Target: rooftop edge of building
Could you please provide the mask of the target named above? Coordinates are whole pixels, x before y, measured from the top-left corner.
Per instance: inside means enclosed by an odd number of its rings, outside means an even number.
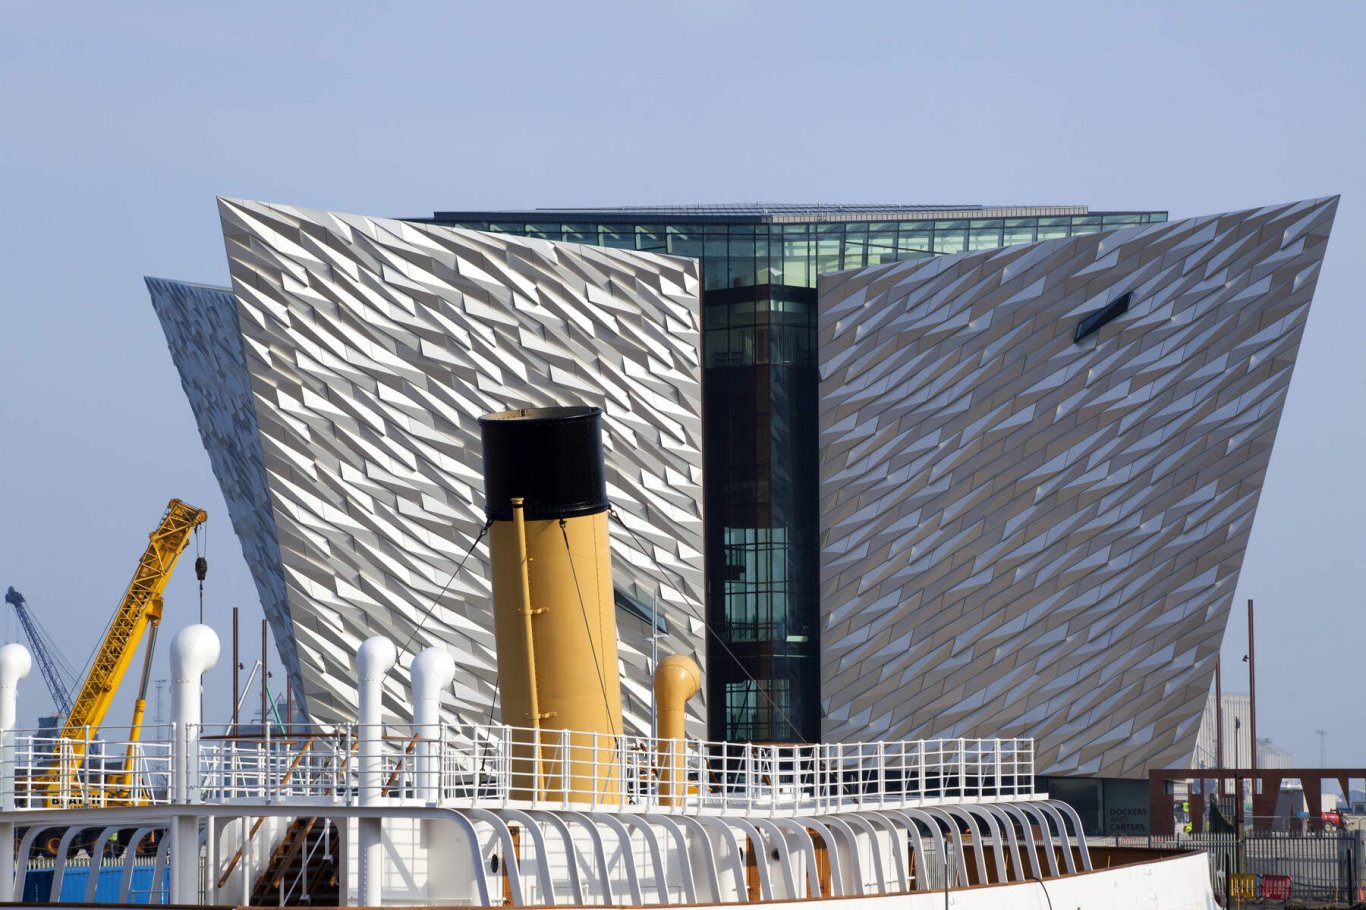
[[[1068,216],[1093,214],[1086,205],[1028,206],[962,204],[737,203],[660,206],[630,206],[587,208],[569,207],[495,210],[438,210],[429,218],[414,218],[405,220],[439,222],[484,221],[613,221],[623,223],[641,223],[668,220],[695,223],[778,223],[884,221],[963,218],[1039,217]],[[1156,213],[1160,210],[1134,210],[1107,214]]]

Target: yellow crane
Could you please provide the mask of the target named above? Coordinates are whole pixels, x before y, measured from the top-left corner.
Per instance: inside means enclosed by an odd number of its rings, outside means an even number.
[[[149,543],[108,628],[58,737],[59,764],[43,779],[49,805],[69,805],[73,802],[85,802],[94,795],[77,793],[76,776],[85,757],[86,746],[103,723],[144,636],[147,640],[140,688],[130,726],[128,754],[124,768],[125,786],[144,718],[151,661],[163,606],[162,594],[179,557],[188,544],[195,529],[207,519],[206,511],[172,498],[157,528],[149,536]],[[204,564],[202,558],[195,563],[202,587]],[[101,794],[101,801],[108,802],[111,794]]]

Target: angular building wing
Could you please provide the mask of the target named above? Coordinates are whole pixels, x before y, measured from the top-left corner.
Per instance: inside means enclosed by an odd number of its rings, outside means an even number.
[[[625,710],[638,729],[648,728],[647,657],[654,598],[663,617],[659,648],[703,659],[698,264],[684,259],[221,199],[220,209],[233,284],[233,310],[220,295],[151,288],[192,404],[229,502],[235,527],[248,550],[275,537],[278,555],[252,572],[280,578],[286,609],[273,609],[262,591],[277,640],[288,643],[314,721],[353,719],[355,698],[346,668],[360,639],[382,633],[399,644],[402,661],[433,642],[451,648],[461,673],[450,711],[463,720],[488,721],[496,687],[486,545],[478,540],[485,522],[477,418],[488,411],[576,403],[603,407],[609,494],[618,517],[611,537],[619,598]],[[388,707],[402,715],[405,692],[386,691]],[[239,383],[244,372],[251,394],[248,408]],[[240,340],[240,362],[228,337],[235,330]]]
[[[271,624],[278,649],[306,714],[308,690],[300,673],[293,623],[286,594],[279,542],[269,506],[270,494],[251,388],[233,296],[229,289],[149,277],[145,281],[210,460],[265,614]]]
[[[1190,758],[1336,204],[1333,198],[828,275],[821,281],[819,303],[821,495],[822,691],[825,739],[1035,736],[1039,771],[1133,778],[1146,768],[1182,764]]]

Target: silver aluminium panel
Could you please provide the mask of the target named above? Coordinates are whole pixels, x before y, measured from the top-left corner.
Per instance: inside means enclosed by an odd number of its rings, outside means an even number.
[[[145,281],[213,469],[229,511],[229,516],[210,515],[211,529],[228,517],[237,536],[283,662],[292,679],[302,713],[308,709],[285,591],[284,579],[255,412],[233,297],[229,289],[149,277]]]
[[[820,283],[822,666],[824,739],[1035,736],[1040,772],[1134,777],[1151,767],[1181,765],[1190,758],[1337,200],[1329,198],[1106,233],[839,273]],[[1129,309],[1077,344],[1076,324],[1130,291]]]
[[[687,653],[703,663],[699,303],[697,264],[691,260],[233,200],[219,200],[244,358],[269,496],[264,504],[276,530],[287,610],[312,718],[323,721],[354,718],[355,696],[349,665],[357,643],[372,634],[388,634],[401,648],[401,664],[430,643],[448,646],[461,669],[449,714],[468,723],[491,718],[496,676],[486,544],[471,545],[484,523],[478,417],[493,410],[581,403],[603,407],[609,496],[622,521],[611,523],[615,585],[647,608],[656,594],[669,626],[660,653]],[[648,730],[649,623],[619,609],[624,707],[633,727]],[[403,717],[406,695],[395,681],[385,694],[388,710]],[[190,395],[197,409],[216,406],[205,394]]]

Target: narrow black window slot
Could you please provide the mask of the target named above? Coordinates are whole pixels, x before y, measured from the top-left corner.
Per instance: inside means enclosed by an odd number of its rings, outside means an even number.
[[[652,623],[654,611],[651,607],[644,604],[620,589],[614,588],[614,595],[615,605],[642,620],[648,625]],[[655,627],[662,634],[668,634],[669,628],[667,621],[661,613]]]
[[[1087,315],[1077,324],[1074,336],[1074,343],[1078,343],[1098,330],[1104,325],[1126,312],[1129,308],[1132,292],[1126,292],[1102,308]]]

